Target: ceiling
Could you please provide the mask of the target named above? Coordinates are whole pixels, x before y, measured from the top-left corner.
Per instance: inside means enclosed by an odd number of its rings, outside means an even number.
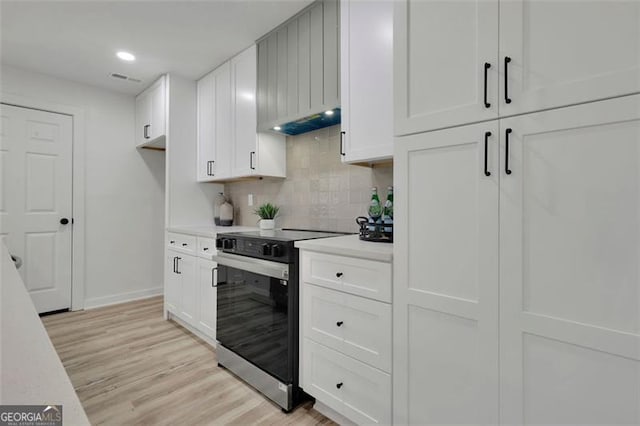
[[[173,1],[152,0],[106,1],[91,0],[73,1],[16,1],[0,0],[0,58],[2,63],[130,94],[138,94],[162,73],[174,73],[193,79],[197,79],[243,49],[309,4],[312,0],[247,0]],[[137,57],[135,62],[127,64],[114,56],[119,50],[129,51]],[[115,79],[109,75],[115,72],[139,79],[140,83]]]

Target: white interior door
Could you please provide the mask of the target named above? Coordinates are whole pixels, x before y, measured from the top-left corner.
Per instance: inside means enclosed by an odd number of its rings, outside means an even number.
[[[24,264],[19,271],[39,313],[71,308],[72,226],[72,120],[71,116],[0,104],[1,117],[0,158],[1,175],[0,190],[0,234],[4,236],[9,252],[22,258]],[[60,223],[63,218],[69,220],[67,225]]]
[[[496,424],[498,420],[498,187],[498,122],[492,122],[405,137],[395,143],[396,209],[397,238],[394,244],[393,314],[394,340],[393,369],[394,424]]]
[[[640,91],[640,0],[591,0],[587,1],[561,0],[509,0],[500,2],[500,112],[502,116],[545,109],[612,97]],[[507,71],[507,93],[505,94],[505,65]],[[510,58],[511,62],[505,64],[504,57]],[[506,103],[505,95],[510,99],[511,103]]]
[[[640,95],[501,120],[502,148],[501,161],[500,232],[501,369],[502,421],[506,424],[640,424]],[[509,128],[509,162],[505,164],[505,135]]]
[[[499,12],[497,0],[466,0],[462,1],[440,0],[404,0],[395,2],[394,25],[395,135],[401,135],[498,118],[498,20]],[[486,68],[487,95],[485,100],[485,63],[491,67]]]

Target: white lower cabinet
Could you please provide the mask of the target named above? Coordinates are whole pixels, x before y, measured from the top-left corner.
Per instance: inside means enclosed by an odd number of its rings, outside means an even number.
[[[197,324],[198,329],[212,339],[216,338],[217,280],[217,263],[213,261],[204,259],[198,259],[198,265],[197,269],[198,273],[198,288],[199,292],[198,307],[199,314]]]
[[[215,341],[216,318],[217,272],[217,263],[210,259],[215,255],[215,244],[213,239],[190,236],[174,233],[168,233],[167,238],[168,247],[166,260],[165,277],[165,309],[194,330]]]
[[[400,138],[396,143],[395,184],[397,191],[395,233],[393,335],[394,424],[640,424],[640,273],[640,177],[640,95],[636,95]]]
[[[303,343],[304,349],[304,375],[305,391],[334,410],[357,424],[391,424],[391,376],[388,374],[352,358],[305,338]]]
[[[392,314],[390,301],[391,283],[391,267],[390,263],[301,249],[302,266],[300,323],[301,321],[300,382],[303,389],[317,400],[347,419],[358,424],[389,424],[391,420],[391,342]]]

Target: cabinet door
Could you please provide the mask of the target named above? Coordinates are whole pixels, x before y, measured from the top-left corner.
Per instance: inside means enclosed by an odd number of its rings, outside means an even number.
[[[215,75],[210,73],[197,82],[197,139],[198,143],[197,148],[197,179],[199,182],[212,180],[215,176],[216,167],[215,154],[215,126],[214,122],[215,118]]]
[[[256,143],[257,139],[256,134],[256,49],[255,44],[231,60],[232,83],[233,89],[232,99],[233,105],[233,130],[235,141],[233,145],[234,149],[232,176],[236,177],[252,175],[256,170]]]
[[[174,314],[178,314],[181,304],[181,296],[182,288],[180,275],[177,274],[175,269],[179,253],[170,251],[167,252],[165,275],[165,287],[164,291],[165,303],[165,308]]]
[[[214,71],[215,79],[215,118],[214,123],[215,145],[215,156],[214,171],[216,179],[231,177],[232,169],[233,149],[234,143],[233,141],[232,102],[231,67],[228,61]]]
[[[498,105],[498,0],[486,0],[450,1],[446,0],[401,0],[396,2],[394,17],[395,75],[395,135],[401,135],[485,120],[497,117]],[[486,70],[486,85],[487,95],[485,104],[485,64],[491,65]]]
[[[640,2],[633,0],[610,1],[606,0],[576,1],[510,0],[500,2],[500,58],[501,78],[500,115],[508,115],[563,106],[622,95],[640,91]],[[507,65],[504,61],[507,57],[511,60]],[[507,97],[512,101],[506,104]]]
[[[323,16],[322,20],[323,28],[323,35],[322,44],[323,52],[322,56],[323,66],[323,79],[322,83],[323,93],[323,109],[332,109],[340,105],[340,56],[339,51],[340,29],[340,17],[338,0],[323,0]],[[321,112],[320,109],[314,112]],[[374,40],[369,41],[374,44]]]
[[[340,2],[341,8],[341,107],[343,139],[343,161],[348,162],[373,161],[392,157],[393,151],[393,1],[359,1],[345,0]]]
[[[394,424],[498,424],[498,199],[500,174],[498,170],[498,123],[492,122],[411,136],[397,142],[394,160],[396,181],[396,240],[394,244],[393,314],[394,340],[393,370],[394,390]]]
[[[197,326],[199,330],[212,339],[216,339],[216,323],[217,271],[217,263],[212,261],[202,259],[198,259],[198,283],[199,289],[198,302],[199,306],[198,313],[198,322]]]
[[[161,77],[154,85],[150,93],[151,105],[151,125],[149,132],[152,140],[165,135],[166,133],[166,124],[165,101],[166,97],[165,88],[165,82],[164,77]]]
[[[508,424],[640,424],[640,225],[640,96],[633,96],[501,120],[502,148],[501,161],[500,232],[501,370],[502,420]],[[505,161],[506,133],[510,131],[508,141],[508,165]]]
[[[190,324],[196,326],[196,314],[198,306],[198,290],[196,272],[196,256],[182,255],[178,257],[177,268],[177,272],[181,280],[181,300],[182,302],[179,310],[181,318]]]
[[[135,137],[136,146],[139,146],[151,140],[151,135],[149,131],[151,124],[151,97],[149,92],[144,92],[136,97],[135,106],[136,114]]]

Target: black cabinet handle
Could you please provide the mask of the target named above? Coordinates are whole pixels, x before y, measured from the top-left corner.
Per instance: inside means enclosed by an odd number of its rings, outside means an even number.
[[[484,66],[484,104],[485,108],[489,108],[492,106],[491,105],[488,101],[488,71],[491,67],[491,64],[485,61]]]
[[[144,137],[145,139],[149,139],[151,137],[148,134],[148,129],[150,128],[150,124],[148,124],[143,127]]]
[[[339,390],[343,385],[343,382],[339,382],[341,383],[336,384],[336,386]]]
[[[255,170],[255,167],[253,163],[255,154],[255,151],[251,151],[250,154],[250,168],[251,170]]]
[[[491,174],[488,170],[488,139],[492,134],[492,132],[488,131],[486,131],[484,137],[484,173],[486,177],[491,176]]]
[[[177,273],[177,257],[174,257],[173,260],[173,272],[176,273]]]
[[[211,277],[212,283],[212,287],[217,287],[217,284],[215,280],[215,271],[219,270],[217,269],[219,268],[216,267],[212,268]]]
[[[339,278],[343,276],[343,273],[341,272],[337,272],[336,275],[337,278]]]
[[[208,247],[204,247],[203,250],[203,251],[207,251],[210,249]]]
[[[505,134],[505,172],[508,176],[509,175],[513,172],[509,169],[509,137],[512,132],[512,128],[507,128]]]
[[[507,104],[511,104],[511,100],[508,95],[508,65],[511,61],[511,57],[505,56],[504,61],[504,91],[505,101]]]
[[[213,169],[213,165],[215,161],[213,160],[209,161],[207,161],[207,175],[210,176],[214,176]]]
[[[344,151],[344,136],[346,133],[345,131],[341,131],[340,134],[340,154],[341,156],[345,156],[346,154]]]
[[[60,220],[60,224],[65,225],[67,225],[69,223],[69,219],[67,218],[61,218]]]
[[[336,324],[339,328],[340,327],[342,326],[344,322],[343,321],[340,321],[336,322]]]
[[[178,257],[176,257],[176,266],[175,270],[176,274],[181,274],[181,273],[178,268],[179,266],[179,260],[182,260],[182,258]]]
[[[175,244],[175,240],[171,240],[170,243],[171,244]]]
[[[185,247],[189,244],[186,243],[182,243],[182,246]]]

